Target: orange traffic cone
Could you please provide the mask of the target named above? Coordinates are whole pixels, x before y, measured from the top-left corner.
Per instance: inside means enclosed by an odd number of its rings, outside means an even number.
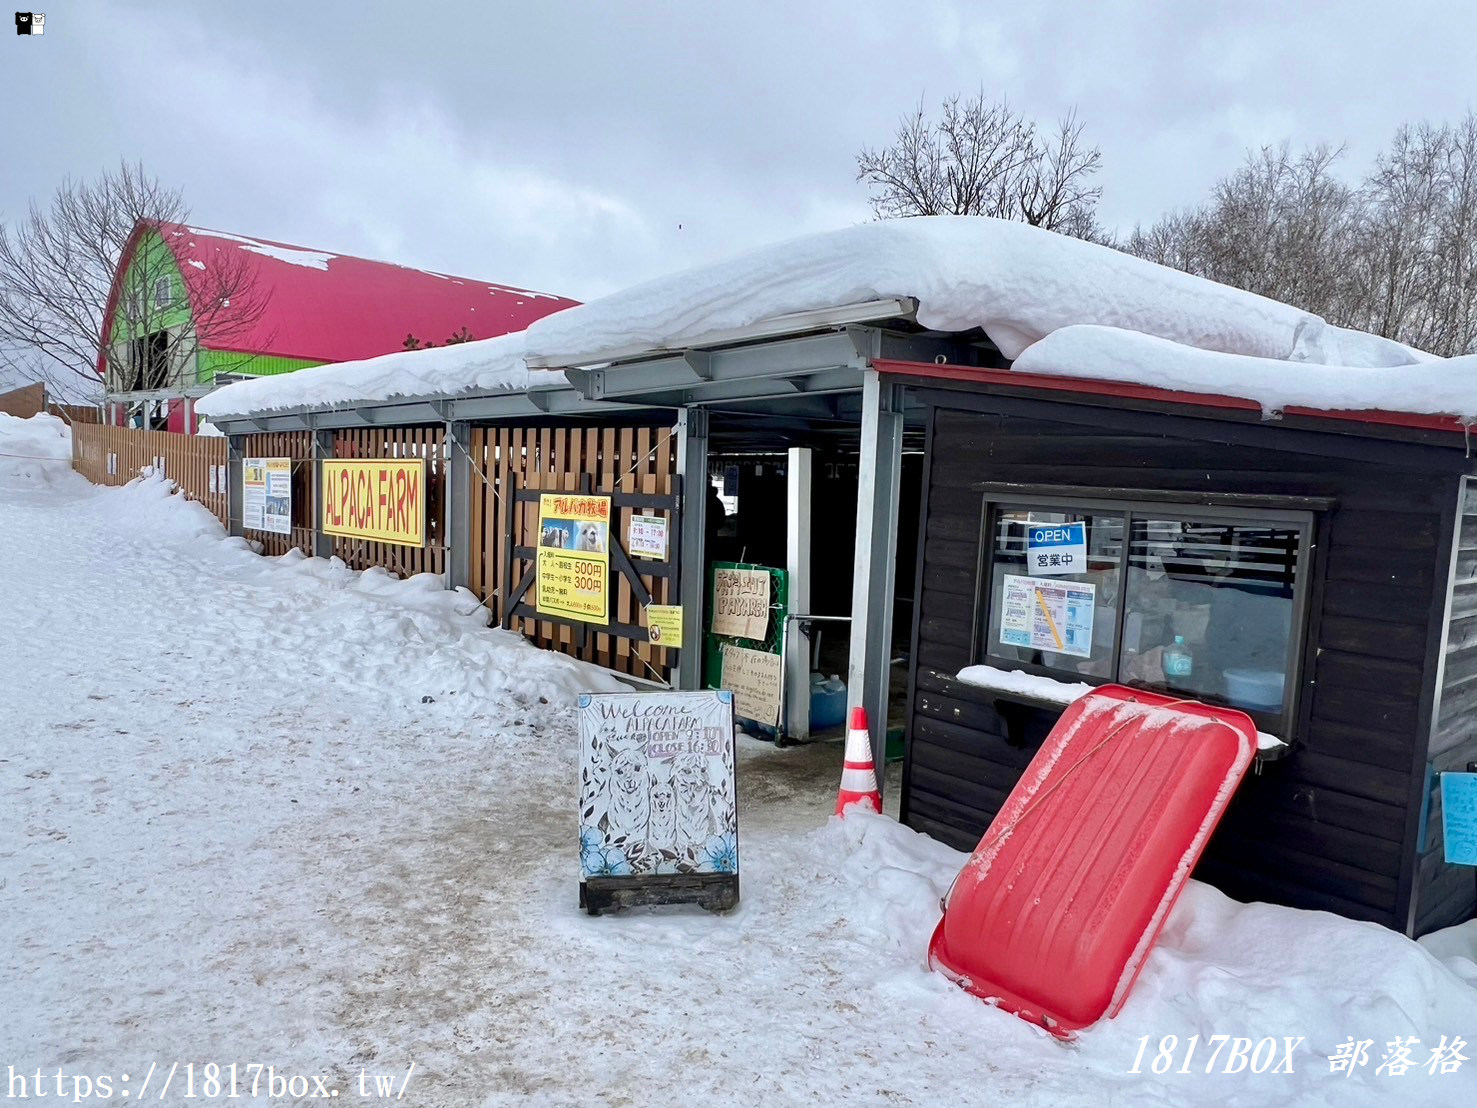
[[[865,708],[857,707],[853,710],[846,740],[843,773],[835,813],[844,817],[846,808],[854,804],[878,813],[882,812],[882,799],[878,788]]]

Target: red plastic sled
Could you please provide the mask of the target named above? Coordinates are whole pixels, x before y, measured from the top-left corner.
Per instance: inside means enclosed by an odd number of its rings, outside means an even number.
[[[1119,1011],[1171,909],[1257,749],[1257,727],[1246,714],[1110,684],[1068,706],[955,881],[929,947],[929,964],[970,991],[1063,1038]]]

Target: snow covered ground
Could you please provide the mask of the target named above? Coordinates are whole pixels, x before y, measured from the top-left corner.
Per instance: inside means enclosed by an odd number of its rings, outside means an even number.
[[[740,755],[742,906],[726,918],[680,909],[589,919],[578,914],[573,692],[611,680],[482,626],[466,597],[304,558],[260,559],[154,480],[119,490],[93,489],[44,452],[56,429],[0,422],[0,463],[25,439],[32,461],[0,471],[0,1083],[14,1073],[131,1074],[191,1061],[318,1075],[359,1103],[359,1073],[411,1075],[403,1103],[419,1105],[584,1104],[1477,1104],[1477,1059],[1448,1074],[1374,1072],[1395,1036],[1415,1036],[1418,1065],[1443,1035],[1477,1042],[1477,924],[1417,946],[1385,930],[1324,915],[1235,902],[1193,883],[1121,1016],[1066,1047],[924,970],[923,949],[962,855],[876,815],[829,821],[841,754],[834,746],[781,750],[745,740]],[[1300,1037],[1292,1074],[1149,1073],[1163,1036],[1178,1035],[1176,1065],[1193,1036]],[[1346,1077],[1326,1060],[1349,1037],[1372,1040],[1368,1063]]]

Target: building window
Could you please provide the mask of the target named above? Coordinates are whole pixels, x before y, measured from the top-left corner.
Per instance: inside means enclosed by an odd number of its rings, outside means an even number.
[[[156,307],[169,307],[173,302],[172,281],[167,275],[157,278],[154,285],[154,295]]]
[[[1241,506],[1220,500],[1212,506],[1158,500],[1053,500],[1048,489],[1036,494],[986,496],[983,521],[984,535],[976,658],[988,664],[1076,682],[1126,684],[1244,710],[1267,732],[1290,741],[1307,619],[1307,588],[1314,517],[1310,511]]]

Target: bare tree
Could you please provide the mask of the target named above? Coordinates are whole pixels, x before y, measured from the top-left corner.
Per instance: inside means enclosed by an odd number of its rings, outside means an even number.
[[[0,229],[0,365],[33,381],[64,378],[95,394],[101,383],[96,372],[102,354],[125,370],[116,385],[130,389],[161,389],[185,382],[181,375],[194,364],[202,336],[227,349],[260,320],[267,296],[255,287],[253,267],[241,252],[222,252],[207,263],[181,268],[160,235],[189,217],[181,195],[146,174],[141,165],[124,163],[90,182],[64,181],[46,206],[33,202],[26,217]],[[117,267],[131,244],[135,250],[121,294],[110,304]]]
[[[857,155],[857,179],[868,185],[873,213],[880,218],[949,214],[983,215],[1018,220],[1081,237],[1104,238],[1093,214],[1102,189],[1089,183],[1101,167],[1101,150],[1085,142],[1083,125],[1072,111],[1060,122],[1056,135],[1046,138],[1004,99],[987,104],[982,91],[966,102],[956,95],[944,101],[938,122],[927,119],[922,102],[900,121],[891,145],[877,149],[865,148]]]
[[[1343,149],[1320,144],[1294,156],[1287,142],[1251,152],[1239,170],[1215,184],[1211,200],[1202,207],[1173,213],[1147,229],[1137,227],[1123,246],[1130,253],[1301,307],[1342,324],[1357,315],[1358,288],[1354,277],[1357,228],[1362,215],[1359,194],[1333,173]]]
[[[1337,324],[1367,330],[1446,357],[1477,351],[1477,115],[1470,111],[1459,123],[1403,125],[1357,187],[1341,181],[1334,172],[1342,150],[1323,145],[1292,156],[1286,143],[1251,153],[1239,171],[1217,183],[1207,204],[1169,215],[1147,228],[1138,227],[1122,246],[1132,254],[1302,306]]]

